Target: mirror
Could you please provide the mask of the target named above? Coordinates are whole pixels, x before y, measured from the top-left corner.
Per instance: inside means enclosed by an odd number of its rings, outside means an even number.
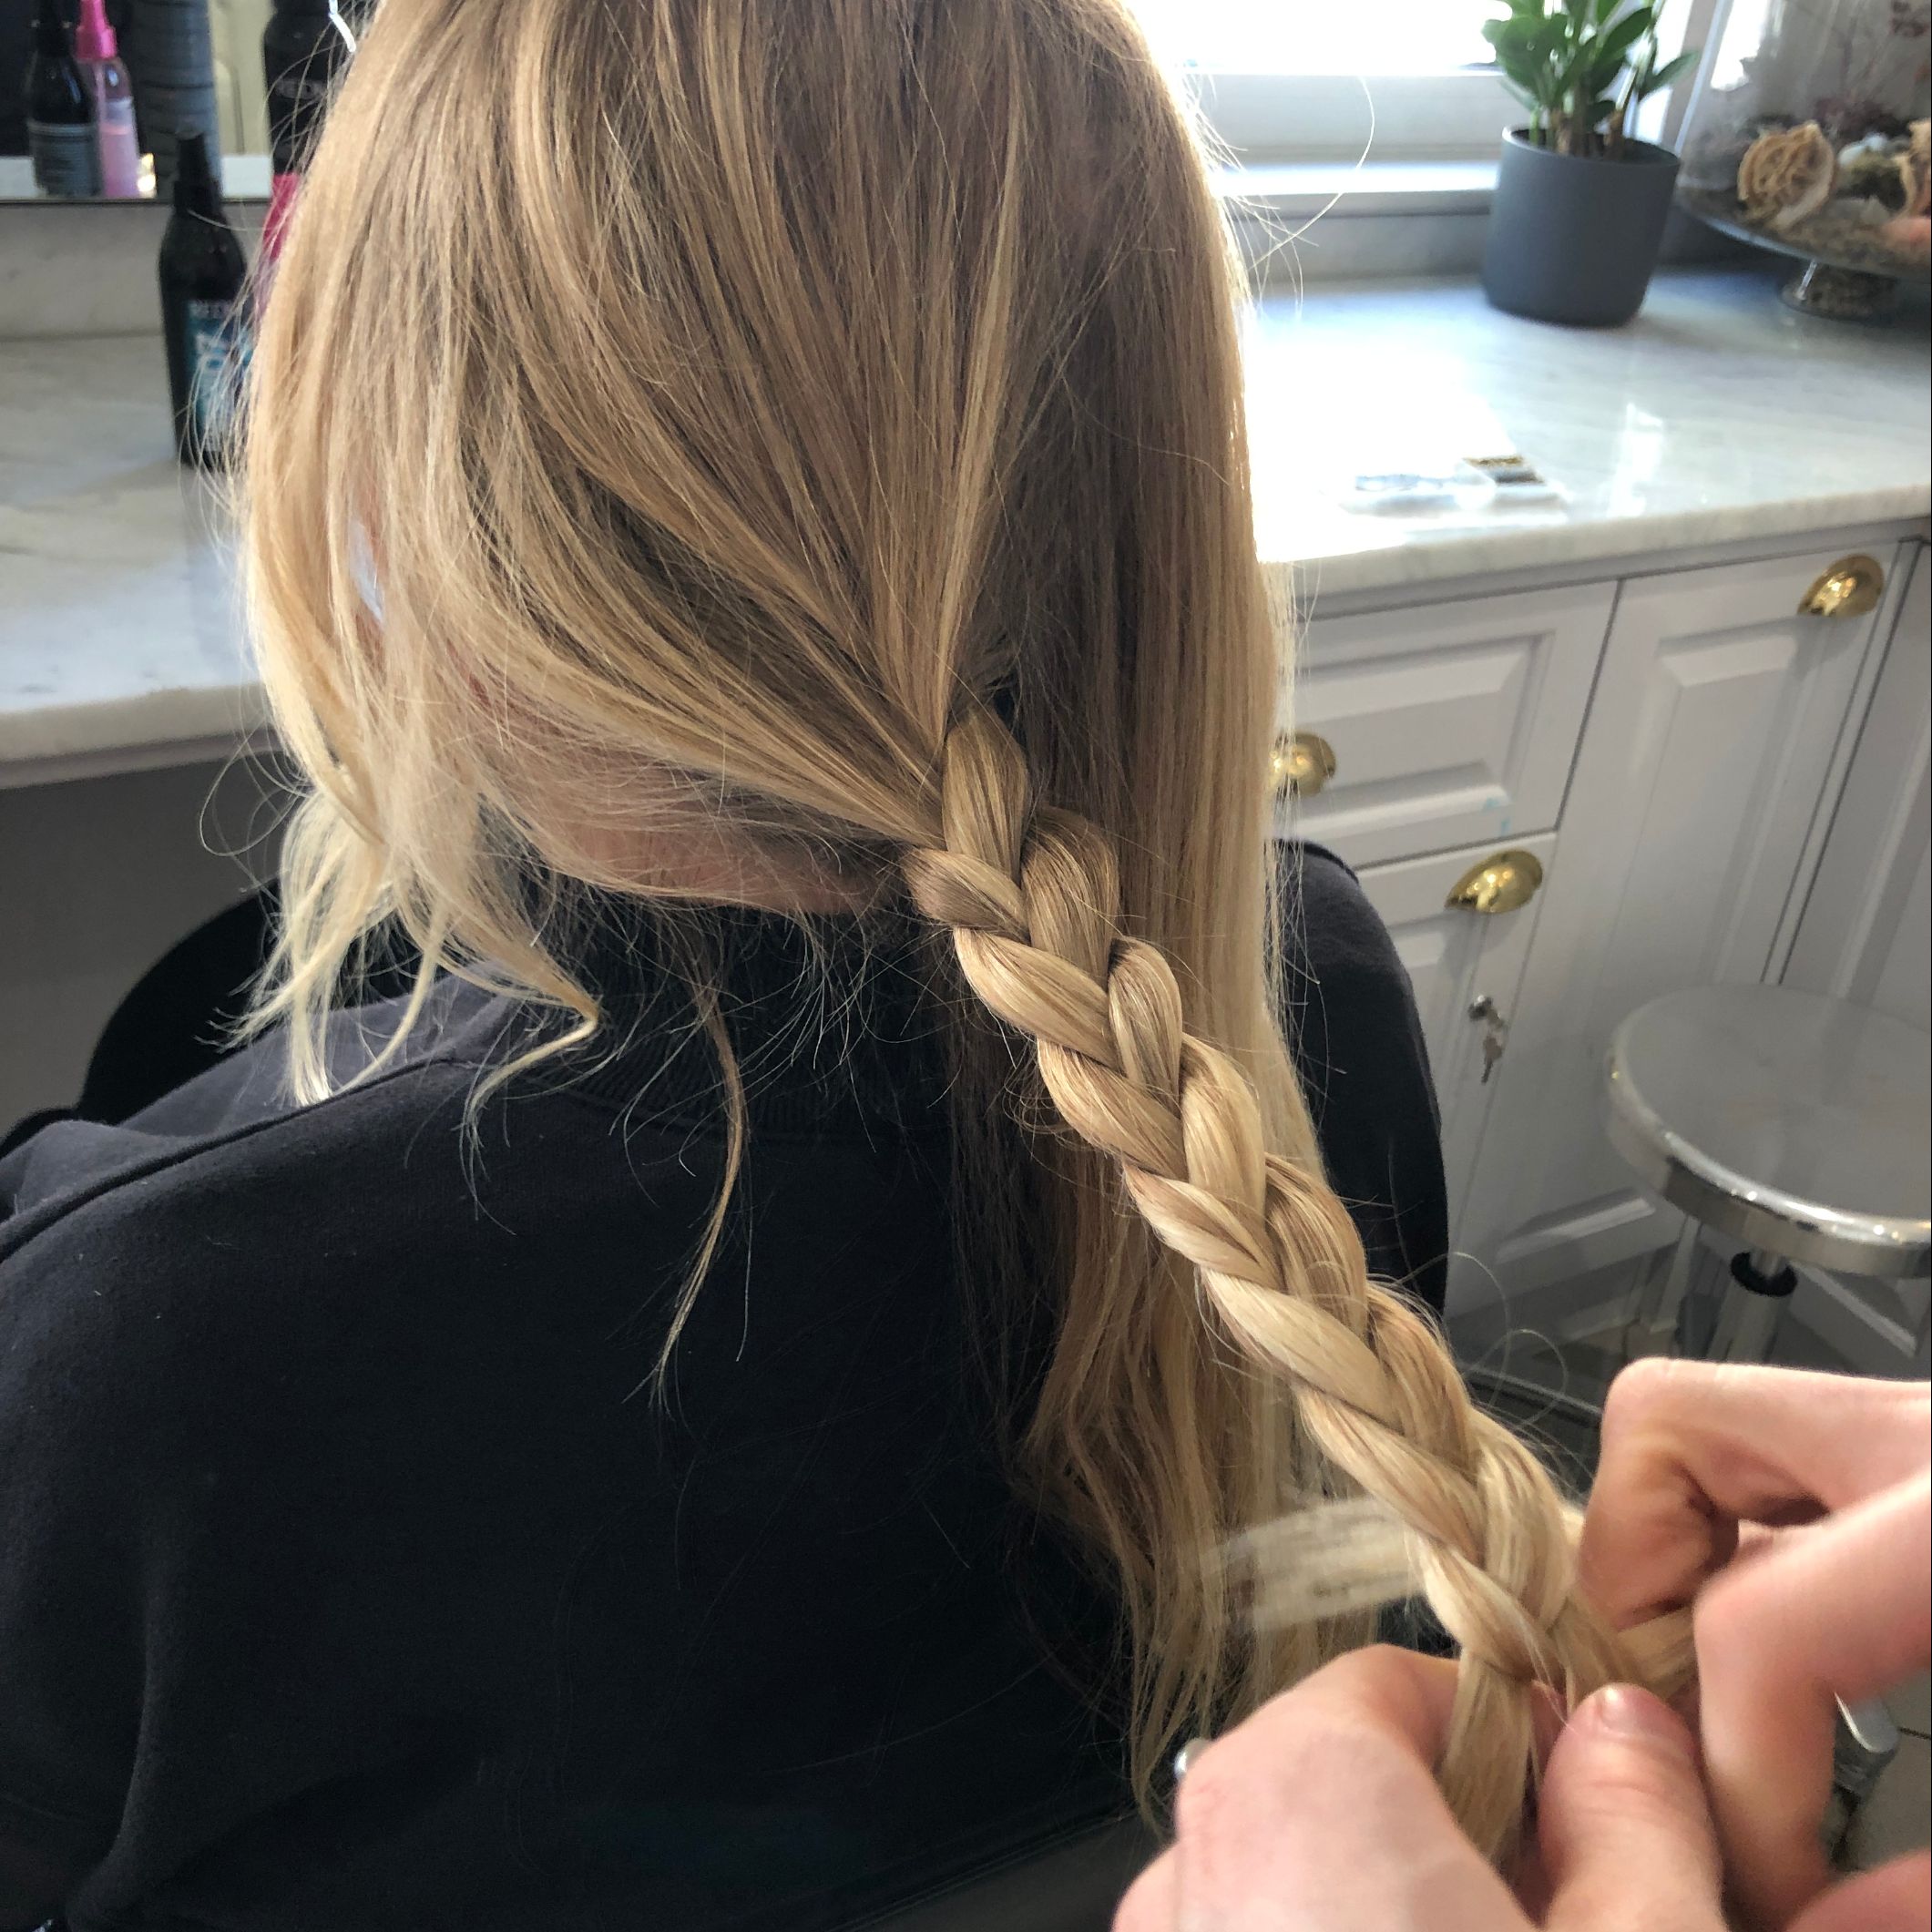
[[[274,171],[271,151],[286,153],[307,122],[303,110],[320,95],[348,49],[349,21],[367,13],[366,0],[0,0],[0,199],[146,199],[171,191],[174,134],[189,128],[203,131],[222,160],[221,185],[230,199],[266,199]]]

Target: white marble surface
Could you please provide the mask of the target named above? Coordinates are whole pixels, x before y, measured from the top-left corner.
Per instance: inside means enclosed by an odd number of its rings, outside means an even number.
[[[1621,559],[1699,546],[1927,517],[1932,503],[1925,312],[1886,329],[1858,329],[1792,316],[1774,302],[1777,271],[1664,271],[1636,323],[1609,333],[1552,329],[1497,314],[1467,283],[1326,285],[1266,301],[1252,323],[1250,372],[1261,546],[1305,600],[1451,582],[1530,567],[1611,576]],[[261,699],[247,664],[218,506],[204,486],[177,471],[169,447],[160,345],[148,337],[0,343],[0,785],[206,754],[261,722]],[[1554,506],[1402,516],[1352,514],[1339,501],[1350,475],[1514,449],[1534,461],[1564,494]]]
[[[213,489],[175,463],[170,436],[166,372],[159,338],[116,337],[77,342],[0,342],[0,785],[203,754],[234,743],[263,717],[262,702],[246,659],[224,512]]]
[[[1661,551],[1924,517],[1932,507],[1932,371],[1924,307],[1881,329],[1821,322],[1789,312],[1774,299],[1783,266],[1661,271],[1638,319],[1620,331],[1565,330],[1493,311],[1472,284],[1313,286],[1303,302],[1272,296],[1253,321],[1249,366],[1259,537],[1264,557],[1292,561],[1303,598],[1372,592],[1527,568],[1562,568],[1580,577],[1615,575],[1618,560]],[[1402,516],[1358,514],[1341,503],[1356,472],[1426,468],[1463,456],[1514,451],[1527,456],[1562,494],[1556,504]]]

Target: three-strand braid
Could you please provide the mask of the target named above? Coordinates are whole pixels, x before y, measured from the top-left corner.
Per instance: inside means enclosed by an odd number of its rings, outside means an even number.
[[[924,915],[950,928],[965,979],[998,1018],[1033,1040],[1042,1082],[1066,1124],[1119,1162],[1125,1191],[1160,1238],[1195,1266],[1209,1306],[1244,1355],[1287,1381],[1311,1440],[1333,1467],[1400,1519],[1423,1594],[1463,1652],[1457,1713],[1440,1776],[1446,1794],[1472,1839],[1495,1855],[1511,1837],[1527,1786],[1536,1687],[1548,1686],[1568,1705],[1608,1681],[1636,1676],[1656,1683],[1673,1671],[1661,1632],[1633,1645],[1619,1638],[1576,1593],[1573,1514],[1528,1449],[1471,1406],[1449,1354],[1433,1327],[1398,1296],[1371,1283],[1351,1217],[1319,1178],[1267,1149],[1255,1089],[1230,1056],[1188,1032],[1176,973],[1157,948],[1121,933],[1113,852],[1096,827],[1034,802],[1023,752],[991,713],[976,710],[950,732],[941,785],[942,844],[911,849],[902,862],[914,900]]]

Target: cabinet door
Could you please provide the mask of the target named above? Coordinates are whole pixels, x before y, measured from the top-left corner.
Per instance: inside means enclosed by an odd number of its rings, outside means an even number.
[[[1298,732],[1316,734],[1333,754],[1333,771],[1314,792],[1296,799],[1283,829],[1331,846],[1355,867],[1550,831],[1556,826],[1610,614],[1612,587],[1599,584],[1506,595],[1311,622],[1302,643],[1293,715]]]
[[[1783,976],[1784,983],[1875,1007],[1923,1030],[1932,1032],[1932,554],[1920,546],[1911,557],[1912,575],[1857,741]],[[1867,1374],[1926,1374],[1932,1328],[1925,1282],[1887,1284],[1803,1268],[1793,1318],[1821,1334],[1848,1364]]]
[[[1494,1071],[1486,1081],[1483,1040],[1488,1023],[1471,1009],[1486,998],[1506,1024],[1512,1020],[1520,980],[1541,906],[1540,894],[1512,912],[1484,915],[1453,908],[1446,902],[1465,873],[1492,855],[1490,848],[1474,847],[1460,852],[1367,868],[1359,874],[1365,893],[1389,930],[1414,988],[1441,1110],[1452,1241],[1489,1104],[1498,1086]],[[1548,834],[1516,843],[1549,871],[1555,865],[1556,838]]]
[[[1863,724],[1783,977],[1784,983],[1872,1007],[1932,1032],[1932,957],[1928,957],[1932,899],[1932,555],[1918,546],[1885,662]]]
[[[1512,1297],[1622,1263],[1677,1237],[1682,1219],[1644,1194],[1602,1137],[1602,1061],[1612,1027],[1643,1001],[1676,986],[1763,979],[1866,659],[1872,648],[1876,617],[1799,617],[1797,605],[1835,552],[1632,579],[1622,589],[1563,817],[1561,864],[1553,867],[1459,1233],[1468,1258],[1452,1276],[1452,1307],[1467,1309],[1501,1293]]]

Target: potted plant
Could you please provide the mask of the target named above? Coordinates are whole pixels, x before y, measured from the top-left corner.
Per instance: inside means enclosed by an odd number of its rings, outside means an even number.
[[[1482,269],[1488,300],[1507,312],[1578,325],[1612,326],[1628,321],[1641,306],[1661,242],[1678,167],[1676,155],[1626,132],[1639,105],[1697,60],[1694,49],[1660,65],[1656,34],[1660,5],[1640,0],[1507,0],[1508,13],[1483,26],[1508,87],[1530,110],[1528,124],[1506,133]]]

